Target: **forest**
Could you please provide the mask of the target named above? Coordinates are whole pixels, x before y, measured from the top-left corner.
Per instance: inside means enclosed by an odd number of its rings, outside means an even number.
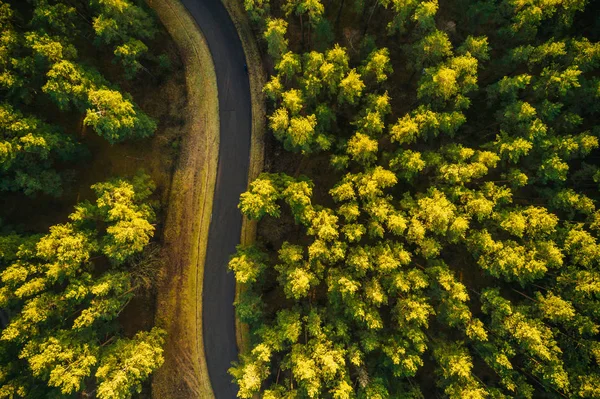
[[[264,50],[269,79],[263,90],[268,99],[269,138],[265,170],[240,197],[239,208],[248,219],[259,221],[257,244],[239,247],[228,265],[243,289],[236,301],[237,318],[249,326],[249,349],[230,370],[242,398],[408,398],[600,398],[600,222],[599,197],[600,3],[586,0],[244,0],[244,5]]]
[[[129,90],[146,82],[158,87],[172,70],[171,56],[161,51],[163,33],[155,18],[143,2],[117,0],[0,0],[0,398],[76,398],[127,399],[144,391],[149,375],[163,364],[164,331],[147,322],[124,323],[122,314],[137,296],[149,301],[161,261],[156,237],[162,204],[154,176],[136,168],[123,143],[148,148],[161,122],[143,110]],[[110,175],[116,168],[125,171],[120,175]],[[122,166],[112,165],[120,157]]]
[[[260,46],[268,80],[262,91],[267,99],[267,132],[265,169],[239,198],[239,213],[259,224],[256,244],[238,247],[228,266],[240,287],[235,303],[237,319],[248,327],[247,346],[229,371],[241,398],[288,399],[407,399],[600,398],[600,209],[595,208],[600,198],[600,2],[592,0],[241,0]],[[186,94],[175,94],[183,79],[176,47],[145,1],[139,0],[0,0],[0,398],[80,398],[123,399],[149,397],[151,375],[164,364],[166,331],[154,324],[156,284],[165,263],[160,241],[169,184],[181,141],[178,129]]]

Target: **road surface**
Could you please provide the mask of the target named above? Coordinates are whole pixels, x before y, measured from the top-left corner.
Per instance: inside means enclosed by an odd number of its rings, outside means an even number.
[[[205,35],[215,65],[219,99],[220,133],[219,159],[213,205],[213,215],[210,225],[204,272],[203,297],[203,332],[205,351],[210,380],[216,399],[232,399],[237,397],[237,388],[227,370],[237,358],[234,311],[235,282],[232,274],[227,272],[227,263],[240,239],[242,218],[237,206],[240,194],[246,190],[249,162],[251,127],[251,102],[249,82],[244,66],[246,62],[242,45],[234,25],[220,0],[181,0]]]

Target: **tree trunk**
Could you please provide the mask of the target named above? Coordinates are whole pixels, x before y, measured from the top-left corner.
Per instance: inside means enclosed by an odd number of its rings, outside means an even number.
[[[363,36],[365,36],[367,32],[371,20],[377,6],[378,6],[379,2],[379,0],[377,0],[372,8],[372,9],[366,24],[363,32]]]
[[[342,11],[345,1],[346,0],[342,0],[334,23],[334,29],[337,30],[338,25],[341,15]]]
[[[304,31],[303,19],[303,15],[301,12],[300,17],[301,37],[301,44],[303,51],[305,48]]]

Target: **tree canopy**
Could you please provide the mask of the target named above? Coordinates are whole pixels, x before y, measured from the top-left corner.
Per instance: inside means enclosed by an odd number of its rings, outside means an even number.
[[[130,338],[122,334],[117,318],[136,292],[143,288],[130,261],[135,256],[142,256],[154,233],[154,211],[147,200],[154,187],[147,175],[140,174],[130,180],[116,179],[92,186],[97,198],[94,202],[85,201],[78,204],[66,223],[52,226],[46,235],[9,234],[0,236],[0,307],[9,320],[0,335],[0,398],[28,398],[71,397],[77,394],[95,392],[95,397],[106,399],[125,399],[140,391],[144,380],[163,363],[164,331],[158,328],[139,332]]]
[[[441,4],[435,1],[332,2],[325,5],[297,3],[244,2],[263,37],[274,67],[264,91],[270,103],[269,128],[286,153],[273,150],[267,172],[260,175],[240,197],[239,209],[246,217],[259,221],[257,244],[239,247],[229,265],[243,288],[236,302],[238,319],[250,326],[249,348],[229,371],[239,386],[239,397],[290,398],[594,398],[600,395],[598,286],[600,253],[598,242],[598,135],[600,44],[597,3],[589,2],[452,1]],[[316,23],[333,25],[334,40],[323,43]]]
[[[142,63],[156,62],[157,58],[148,54],[147,45],[157,30],[152,16],[141,7],[128,0],[93,0],[80,2],[35,0],[23,7],[22,2],[2,0],[0,4],[0,147],[0,191],[19,191],[29,195],[41,193],[57,196],[61,194],[67,167],[86,155],[85,147],[79,144],[76,132],[72,130],[73,123],[64,123],[66,119],[84,118],[82,123],[112,144],[151,136],[157,128],[156,122],[140,109],[131,96],[105,78],[99,71],[100,62],[89,54],[96,51],[105,51],[107,46],[114,46],[114,61],[120,64],[120,73],[130,80],[143,70],[149,71]]]

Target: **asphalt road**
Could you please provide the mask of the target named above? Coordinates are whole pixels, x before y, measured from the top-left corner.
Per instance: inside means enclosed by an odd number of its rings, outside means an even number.
[[[234,25],[220,0],[181,0],[205,35],[215,65],[219,99],[220,131],[220,143],[217,175],[204,272],[203,295],[203,332],[205,351],[210,380],[216,399],[232,399],[237,397],[237,388],[227,371],[233,361],[237,360],[237,352],[233,301],[235,293],[235,283],[233,275],[227,271],[227,263],[240,239],[242,218],[237,206],[240,194],[246,190],[249,162],[251,127],[251,102],[249,82],[244,66],[246,62],[242,45]]]

